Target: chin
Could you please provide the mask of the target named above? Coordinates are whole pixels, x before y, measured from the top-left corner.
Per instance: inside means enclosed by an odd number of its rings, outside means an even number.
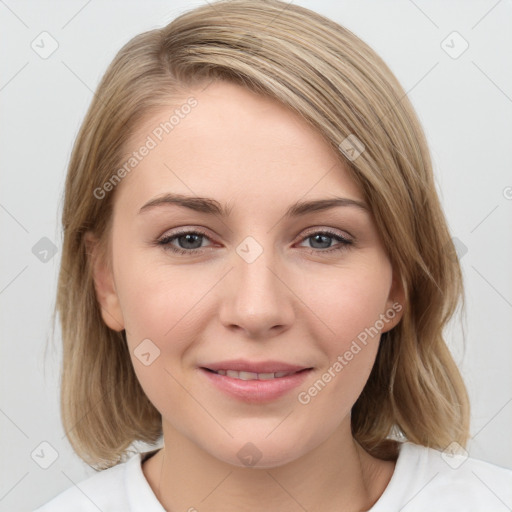
[[[228,446],[222,446],[216,445],[214,449],[210,446],[208,450],[212,456],[230,465],[242,468],[253,468],[260,469],[280,467],[292,462],[297,459],[307,451],[306,446],[301,446],[298,439],[294,439],[290,436],[273,440],[265,439],[265,435],[251,437],[255,440],[253,441],[246,440],[242,441],[232,439],[228,442]],[[244,437],[249,440],[249,435]]]

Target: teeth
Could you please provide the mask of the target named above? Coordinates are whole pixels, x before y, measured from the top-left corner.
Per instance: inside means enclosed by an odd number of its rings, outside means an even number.
[[[273,373],[259,373],[258,375],[258,379],[261,380],[270,380],[275,378],[275,374]]]
[[[226,370],[218,370],[214,372],[223,376],[227,376],[233,378],[241,380],[271,380],[275,378],[279,378],[294,374],[295,372],[284,372],[286,371],[271,373],[258,373],[242,371]]]
[[[241,371],[240,370],[238,378],[242,380],[253,380],[258,379],[258,375],[257,373]]]

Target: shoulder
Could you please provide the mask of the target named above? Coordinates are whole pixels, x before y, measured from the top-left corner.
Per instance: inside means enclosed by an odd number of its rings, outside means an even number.
[[[38,508],[33,512],[68,512],[72,510],[76,512],[104,512],[124,510],[139,510],[135,505],[142,501],[146,505],[158,503],[142,471],[141,463],[142,459],[146,454],[136,453],[125,462],[99,472],[79,483],[74,485],[61,493],[45,504]],[[149,507],[145,510],[156,510]]]
[[[123,499],[123,480],[125,469],[127,462],[102,471],[71,487],[61,493],[44,505],[34,511],[37,512],[58,512],[68,510],[74,510],[82,512],[105,510],[113,510],[118,507],[120,501],[124,506]]]
[[[467,453],[457,445],[458,451],[441,451],[407,442],[401,445],[394,473],[385,491],[370,512],[379,512],[386,510],[388,506],[400,506],[403,512],[415,512],[436,510],[437,512],[459,510],[479,512],[510,510],[512,503],[512,470],[469,457]]]

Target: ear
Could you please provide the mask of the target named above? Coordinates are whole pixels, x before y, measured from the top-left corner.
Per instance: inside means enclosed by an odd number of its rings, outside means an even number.
[[[85,235],[85,240],[87,257],[90,258],[92,273],[96,295],[101,311],[103,320],[110,329],[121,332],[124,328],[124,321],[113,277],[113,273],[107,256],[103,250],[99,241],[93,233],[87,232]]]
[[[383,333],[388,331],[395,327],[400,321],[403,315],[406,306],[405,302],[406,302],[405,288],[400,275],[394,267],[393,272],[392,283],[390,289],[388,298],[386,304],[386,310],[384,314],[387,320],[384,323],[384,327],[381,332]]]

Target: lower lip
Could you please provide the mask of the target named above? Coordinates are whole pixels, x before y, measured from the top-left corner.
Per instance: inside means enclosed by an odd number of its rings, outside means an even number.
[[[229,395],[240,400],[251,403],[263,403],[278,399],[303,383],[306,378],[312,370],[308,369],[288,376],[266,380],[243,380],[217,374],[213,372],[200,368],[201,373],[214,385],[220,390]]]

